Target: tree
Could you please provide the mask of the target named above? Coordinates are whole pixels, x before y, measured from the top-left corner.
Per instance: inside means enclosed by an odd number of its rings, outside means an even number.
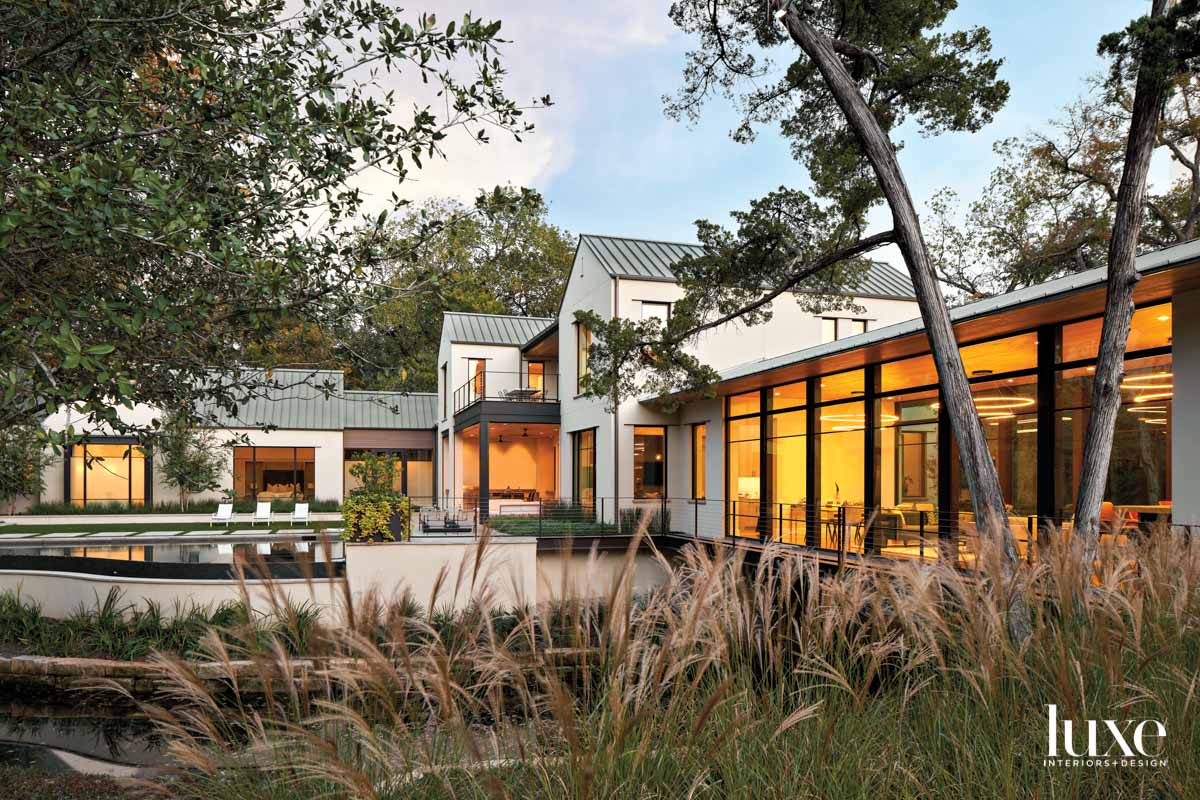
[[[97,0],[83,4],[16,0],[0,6],[0,313],[0,428],[36,419],[64,404],[75,404],[91,421],[125,433],[146,434],[146,428],[121,419],[114,406],[140,402],[163,408],[235,407],[240,400],[277,382],[243,355],[273,338],[278,328],[305,322],[321,326],[356,313],[359,292],[382,256],[387,213],[367,220],[357,177],[371,169],[393,178],[392,209],[403,204],[404,181],[428,159],[442,157],[447,136],[463,135],[485,143],[493,131],[523,133],[523,108],[505,94],[498,53],[500,24],[465,16],[441,27],[432,14],[407,17],[379,1],[307,0]],[[388,75],[402,77],[408,88],[399,93],[384,82]],[[77,434],[71,430],[53,436],[59,445]]]
[[[1008,591],[1018,558],[998,479],[973,402],[946,307],[890,132],[910,118],[929,134],[950,130],[976,131],[988,122],[1008,97],[1008,85],[997,78],[1000,62],[990,57],[990,38],[987,29],[944,30],[945,19],[956,4],[951,0],[890,0],[868,4],[814,0],[810,2],[679,0],[670,7],[675,25],[699,38],[699,46],[688,54],[681,93],[668,101],[668,113],[694,119],[705,101],[715,94],[737,99],[743,118],[734,138],[750,142],[758,125],[775,121],[808,171],[815,197],[792,223],[796,234],[781,246],[790,251],[785,274],[772,267],[765,277],[776,280],[773,291],[892,242],[899,248],[910,273],[933,356],[980,534],[998,545],[1000,582],[1006,585],[1009,630],[1018,641],[1028,634],[1028,612],[1020,591]],[[893,229],[864,237],[867,211],[885,201],[892,213]],[[745,274],[737,285],[750,292],[762,286],[752,259],[744,259]],[[670,355],[675,341],[647,342],[650,353]],[[776,79],[772,55],[783,52],[788,65]],[[808,228],[816,235],[806,248],[797,246]],[[753,240],[741,244],[753,251]]]
[[[1084,568],[1085,586],[1090,586],[1091,572],[1099,537],[1099,520],[1107,476],[1117,415],[1121,404],[1120,386],[1124,371],[1124,357],[1134,309],[1133,294],[1139,278],[1135,263],[1146,201],[1147,176],[1160,125],[1160,118],[1172,85],[1181,72],[1194,72],[1200,52],[1200,0],[1181,0],[1168,7],[1168,0],[1154,0],[1151,13],[1134,21],[1123,31],[1108,35],[1102,40],[1100,50],[1114,59],[1110,80],[1116,91],[1131,82],[1136,83],[1108,253],[1107,295],[1092,392],[1092,408],[1087,427],[1074,515],[1074,534]]]
[[[411,211],[386,229],[382,249],[384,256],[372,279],[377,286],[389,287],[374,299],[367,298],[361,311],[331,333],[333,360],[350,368],[348,382],[355,387],[430,390],[437,388],[437,355],[444,311],[549,316],[556,314],[574,253],[574,238],[548,221],[548,209],[540,193],[526,188],[498,187],[480,194],[471,207],[451,200],[433,200]],[[404,287],[401,293],[390,292],[390,287]]]
[[[942,281],[963,300],[1000,294],[1066,274],[1105,265],[1124,165],[1126,137],[1131,126],[1134,85],[1093,79],[1089,92],[1066,109],[1063,116],[1023,139],[1011,138],[998,142],[995,149],[1001,161],[978,198],[962,209],[954,192],[945,189],[929,203],[932,218],[930,244]],[[1157,191],[1148,186],[1137,243],[1140,252],[1195,239],[1200,221],[1200,80],[1186,70],[1172,79],[1171,100],[1164,105],[1155,140],[1155,150],[1164,150],[1178,167],[1179,177]]]
[[[0,502],[9,503],[10,513],[15,512],[15,502],[18,497],[37,497],[44,489],[43,472],[49,462],[40,433],[40,426],[28,425],[16,425],[0,428]]]
[[[168,415],[154,442],[158,454],[163,483],[178,488],[181,512],[186,508],[188,495],[219,489],[226,459],[225,454],[214,433],[210,429],[199,427],[189,415],[181,413],[173,413]]]

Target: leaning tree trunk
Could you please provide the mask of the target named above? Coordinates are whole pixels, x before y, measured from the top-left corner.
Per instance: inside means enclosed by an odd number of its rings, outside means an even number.
[[[1116,421],[1121,404],[1120,386],[1124,372],[1124,357],[1134,309],[1134,289],[1139,277],[1136,267],[1136,250],[1140,232],[1149,169],[1163,106],[1169,90],[1169,83],[1157,68],[1147,68],[1144,60],[1139,67],[1121,182],[1118,191],[1115,218],[1108,250],[1109,265],[1106,302],[1093,387],[1092,408],[1086,432],[1074,518],[1075,545],[1080,554],[1085,589],[1090,580],[1099,538],[1099,518],[1108,475]],[[1165,14],[1168,0],[1154,0],[1151,15],[1160,18]]]
[[[998,545],[1001,555],[1001,576],[1007,596],[1009,636],[1023,642],[1030,634],[1030,619],[1024,596],[1012,579],[1019,561],[1016,542],[1009,527],[1000,484],[973,401],[944,298],[940,290],[915,209],[893,146],[834,50],[828,37],[812,27],[789,1],[782,21],[794,42],[813,60],[851,127],[861,143],[891,209],[899,245],[909,270],[940,382],[941,392],[958,446],[963,471],[972,500],[977,529],[985,541]]]

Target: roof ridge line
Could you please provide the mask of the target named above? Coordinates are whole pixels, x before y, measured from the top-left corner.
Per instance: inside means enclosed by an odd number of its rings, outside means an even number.
[[[552,320],[557,317],[513,314],[493,314],[478,312],[444,311],[443,315],[452,315],[486,317],[531,320]]]
[[[667,244],[688,247],[702,248],[705,246],[696,242],[684,242],[675,240],[659,239],[652,239],[643,237],[623,236],[607,234],[580,233],[580,238],[592,238],[617,239],[627,241]]]

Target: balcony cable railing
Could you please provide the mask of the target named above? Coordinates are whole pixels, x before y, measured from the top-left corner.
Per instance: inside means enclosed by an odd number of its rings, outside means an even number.
[[[559,399],[559,381],[557,373],[545,373],[513,372],[486,370],[477,373],[454,391],[454,409],[456,413],[478,402],[486,400],[532,403],[557,403]]]

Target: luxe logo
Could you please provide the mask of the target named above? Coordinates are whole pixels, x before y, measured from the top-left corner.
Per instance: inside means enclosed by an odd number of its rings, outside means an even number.
[[[1167,760],[1161,757],[1165,749],[1166,729],[1162,722],[1155,720],[1086,720],[1086,724],[1077,728],[1073,719],[1059,719],[1057,706],[1052,704],[1048,706],[1048,751],[1044,766],[1167,766]]]

